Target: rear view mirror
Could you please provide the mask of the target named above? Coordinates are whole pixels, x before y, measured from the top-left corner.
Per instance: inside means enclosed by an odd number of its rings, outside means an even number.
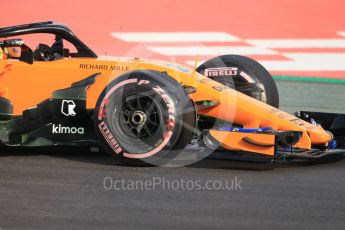
[[[0,41],[0,46],[1,48],[5,48],[20,47],[21,49],[19,60],[29,64],[33,64],[33,52],[30,47],[26,46],[24,41],[21,39],[10,39],[6,40]]]

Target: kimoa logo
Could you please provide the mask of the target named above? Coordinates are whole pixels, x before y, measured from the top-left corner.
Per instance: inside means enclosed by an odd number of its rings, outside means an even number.
[[[52,133],[55,134],[83,134],[85,133],[85,129],[82,127],[67,127],[60,125],[62,124],[57,125],[53,124],[52,129]]]

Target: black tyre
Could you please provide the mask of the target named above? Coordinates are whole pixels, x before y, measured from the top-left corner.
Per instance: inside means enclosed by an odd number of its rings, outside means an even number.
[[[197,68],[198,72],[219,82],[227,86],[235,89],[251,97],[255,98],[272,106],[278,108],[279,106],[279,94],[275,83],[269,72],[260,64],[254,60],[243,56],[235,55],[224,55],[208,60]]]
[[[95,109],[95,127],[101,143],[107,152],[121,161],[133,165],[164,165],[189,143],[193,136],[196,119],[196,114],[193,103],[179,83],[164,73],[146,70],[140,70],[127,73],[117,78],[107,86],[100,96]]]

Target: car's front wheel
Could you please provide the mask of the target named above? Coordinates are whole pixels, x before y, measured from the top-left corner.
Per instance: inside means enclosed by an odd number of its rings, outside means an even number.
[[[197,69],[198,72],[216,81],[247,95],[270,105],[279,109],[279,94],[275,83],[269,72],[259,63],[254,60],[244,56],[236,55],[225,55],[213,58],[200,65]]]
[[[95,111],[95,127],[101,143],[108,153],[120,160],[126,163],[134,165],[164,165],[179,151],[185,147],[192,139],[196,120],[196,113],[192,102],[182,87],[173,79],[164,73],[146,70],[140,70],[131,72],[119,77],[109,84],[99,98]]]

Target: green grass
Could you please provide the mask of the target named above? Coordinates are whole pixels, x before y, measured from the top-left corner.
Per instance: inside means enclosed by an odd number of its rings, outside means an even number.
[[[329,83],[345,83],[345,79],[338,79],[328,78],[310,77],[305,77],[287,76],[274,76],[272,77],[276,80],[294,81],[311,82]]]

